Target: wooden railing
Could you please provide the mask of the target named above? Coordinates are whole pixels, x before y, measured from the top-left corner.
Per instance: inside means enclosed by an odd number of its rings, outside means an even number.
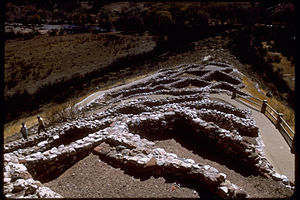
[[[267,100],[262,100],[251,95],[247,94],[247,96],[245,96],[239,95],[240,91],[239,93],[236,89],[234,89],[231,98],[233,99],[237,97],[244,101],[251,103],[251,105],[253,105],[259,109],[276,127],[282,135],[289,146],[291,148],[292,148],[293,138],[295,134],[294,130],[289,126],[283,118],[283,114],[278,112],[268,104]]]

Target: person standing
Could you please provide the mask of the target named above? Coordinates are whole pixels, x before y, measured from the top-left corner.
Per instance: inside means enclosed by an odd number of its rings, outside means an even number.
[[[45,132],[46,131],[45,128],[44,122],[42,118],[38,115],[37,117],[38,121],[38,133],[42,132],[41,131],[41,130]]]
[[[23,137],[23,138],[27,140],[28,138],[28,130],[26,126],[25,122],[22,122],[21,132]]]

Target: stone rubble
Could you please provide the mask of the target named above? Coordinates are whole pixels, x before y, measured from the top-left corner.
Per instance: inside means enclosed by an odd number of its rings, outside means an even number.
[[[231,95],[233,88],[239,88],[244,87],[240,79],[230,75],[233,70],[230,65],[216,62],[203,65],[182,65],[175,69],[161,70],[158,78],[144,82],[110,93],[111,100],[105,102],[101,99],[108,95],[102,95],[99,99],[81,110],[87,110],[94,106],[111,105],[104,111],[50,128],[45,132],[35,136],[31,136],[27,141],[22,139],[9,144],[4,144],[4,193],[7,198],[54,198],[62,196],[43,186],[39,180],[45,182],[49,179],[59,175],[75,163],[88,155],[92,152],[113,165],[133,169],[139,172],[162,176],[170,175],[199,184],[205,185],[210,191],[223,198],[244,198],[249,196],[246,191],[230,182],[225,174],[211,166],[199,163],[189,158],[180,158],[175,154],[167,152],[163,149],[156,147],[154,142],[144,139],[142,134],[157,134],[172,133],[176,127],[178,121],[191,128],[194,132],[212,142],[231,158],[238,160],[247,165],[255,171],[260,174],[278,181],[293,189],[295,185],[288,180],[286,176],[277,174],[262,152],[262,142],[258,128],[251,115],[251,110],[242,110],[219,101],[209,99],[208,93],[224,92]],[[179,78],[183,73],[187,73],[198,76],[200,78]],[[156,99],[149,97],[153,95],[165,95],[164,98]],[[125,100],[128,102],[117,105],[112,105]],[[184,88],[190,85],[198,88]]]

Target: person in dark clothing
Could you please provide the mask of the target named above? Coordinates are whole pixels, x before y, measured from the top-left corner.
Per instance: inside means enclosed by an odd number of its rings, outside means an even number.
[[[38,115],[37,117],[38,121],[38,133],[40,133],[42,131],[46,132],[44,122],[42,118]]]
[[[23,137],[23,138],[27,140],[28,138],[28,130],[26,126],[25,122],[22,122],[21,132]]]

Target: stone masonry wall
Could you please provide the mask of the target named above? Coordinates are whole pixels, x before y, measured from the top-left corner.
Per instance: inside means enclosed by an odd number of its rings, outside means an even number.
[[[294,184],[288,180],[286,176],[276,173],[263,154],[259,130],[251,115],[251,110],[241,110],[223,102],[210,99],[208,94],[221,92],[231,95],[233,88],[243,88],[241,80],[232,75],[233,70],[230,65],[222,63],[209,63],[205,65],[181,65],[176,69],[167,69],[159,71],[156,77],[139,83],[111,91],[103,95],[82,109],[83,112],[89,112],[94,109],[107,108],[103,111],[94,113],[90,116],[47,128],[47,132],[32,136],[27,140],[22,139],[9,144],[4,144],[4,193],[6,197],[15,198],[23,197],[30,198],[55,198],[61,196],[41,184],[56,177],[80,160],[92,152],[112,165],[120,167],[124,170],[132,169],[137,172],[160,176],[170,176],[200,185],[219,197],[226,198],[235,198],[251,197],[246,191],[226,179],[226,174],[220,172],[214,167],[200,163],[188,158],[180,158],[175,154],[166,152],[164,149],[156,147],[154,142],[144,138],[144,134],[173,134],[179,120],[192,131],[194,135],[204,138],[226,154],[230,159],[234,159],[246,165],[257,173],[281,182],[290,188],[294,188]],[[186,74],[194,75],[190,77],[181,77]],[[241,91],[241,95],[247,95]]]

